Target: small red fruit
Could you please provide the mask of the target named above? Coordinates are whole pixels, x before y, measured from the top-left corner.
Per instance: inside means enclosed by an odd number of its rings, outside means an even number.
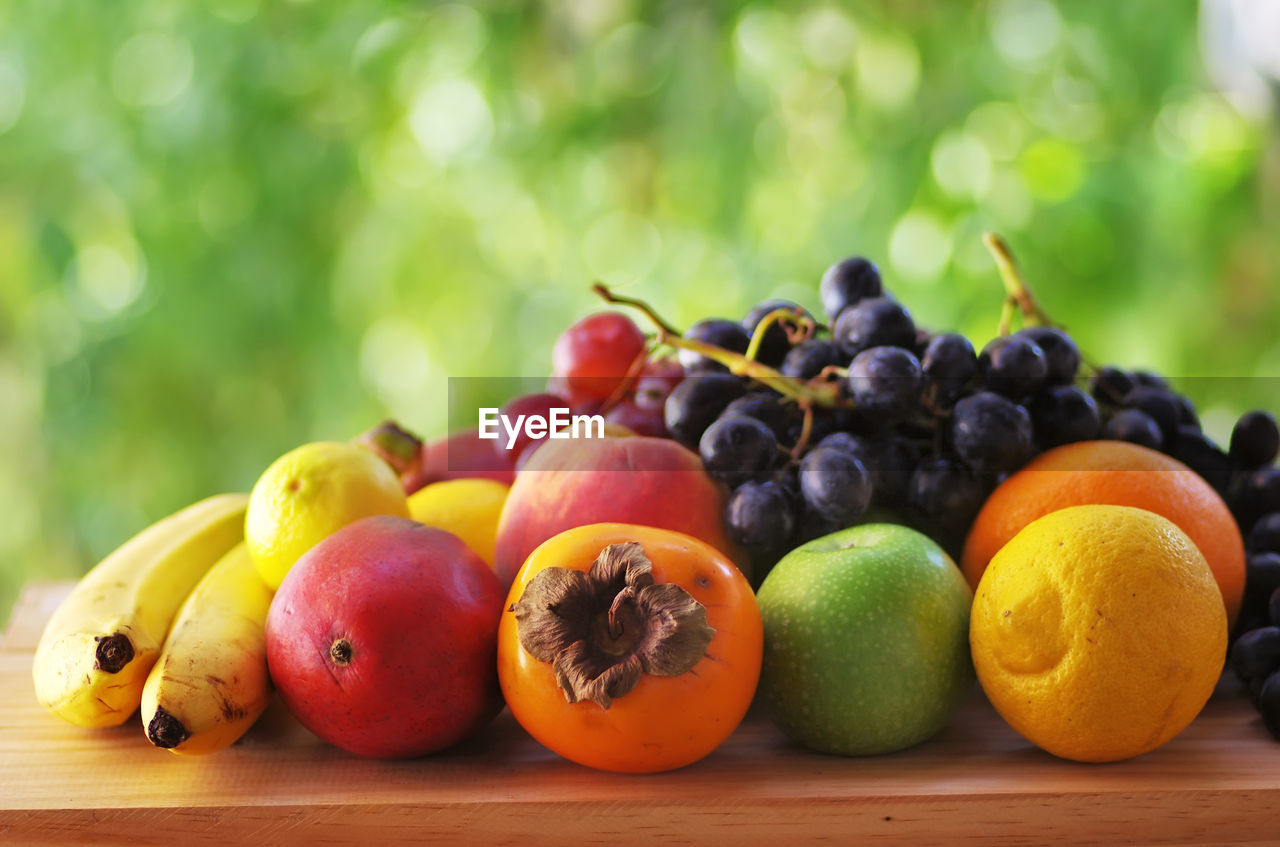
[[[618,312],[606,311],[587,316],[566,329],[556,341],[552,352],[553,376],[563,378],[564,392],[575,402],[592,399],[603,400],[608,399],[630,373],[633,365],[645,352],[646,342],[642,332],[630,318]]]

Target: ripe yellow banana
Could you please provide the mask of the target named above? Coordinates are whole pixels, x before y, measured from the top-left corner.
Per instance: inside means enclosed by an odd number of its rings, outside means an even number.
[[[38,701],[71,723],[89,728],[121,725],[140,704],[143,686],[177,611],[194,586],[227,551],[242,541],[247,494],[222,494],[202,500],[150,526],[124,544],[87,573],[52,616],[36,650],[32,672]]]
[[[215,752],[229,746],[248,730],[267,707],[272,690],[266,660],[265,623],[273,593],[263,581],[245,545],[241,543],[225,555],[198,584],[180,610],[159,657],[145,683],[141,706],[142,724],[151,743],[179,754],[199,755]]]

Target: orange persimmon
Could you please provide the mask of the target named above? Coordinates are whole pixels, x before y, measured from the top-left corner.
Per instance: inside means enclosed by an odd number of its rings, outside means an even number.
[[[617,523],[600,523],[569,529],[540,544],[529,556],[512,585],[499,626],[498,671],[503,693],[516,720],[539,742],[567,759],[598,769],[638,773],[670,770],[698,761],[719,746],[739,724],[751,703],[760,673],[763,638],[760,613],[748,582],[728,558],[704,542],[674,531]]]

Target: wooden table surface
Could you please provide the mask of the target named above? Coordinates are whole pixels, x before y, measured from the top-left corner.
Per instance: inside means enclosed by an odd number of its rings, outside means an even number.
[[[855,760],[814,754],[791,745],[763,717],[752,714],[720,749],[699,763],[676,772],[638,777],[592,771],[562,760],[533,741],[504,713],[482,737],[434,757],[404,762],[369,761],[350,756],[316,739],[276,704],[238,745],[210,757],[179,757],[147,744],[137,719],[111,730],[80,730],[48,714],[34,700],[30,672],[33,650],[44,622],[69,586],[36,583],[22,594],[0,646],[0,844],[274,844],[281,843],[626,844],[630,843],[768,845],[774,847],[819,840],[834,842],[1022,844],[1059,843],[1280,843],[1280,744],[1270,741],[1244,697],[1225,684],[1193,726],[1163,748],[1128,762],[1090,766],[1054,759],[1010,731],[977,692],[940,736],[906,752]]]

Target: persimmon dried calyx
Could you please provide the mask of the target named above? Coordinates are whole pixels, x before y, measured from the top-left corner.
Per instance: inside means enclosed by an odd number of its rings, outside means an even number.
[[[645,674],[675,677],[692,669],[704,655],[716,631],[707,624],[706,609],[678,584],[653,582],[652,565],[640,544],[631,542],[606,546],[587,572],[561,567],[549,567],[535,575],[513,607],[520,643],[531,656],[553,666],[558,686],[569,703],[589,700],[608,710],[613,700],[629,693]]]

